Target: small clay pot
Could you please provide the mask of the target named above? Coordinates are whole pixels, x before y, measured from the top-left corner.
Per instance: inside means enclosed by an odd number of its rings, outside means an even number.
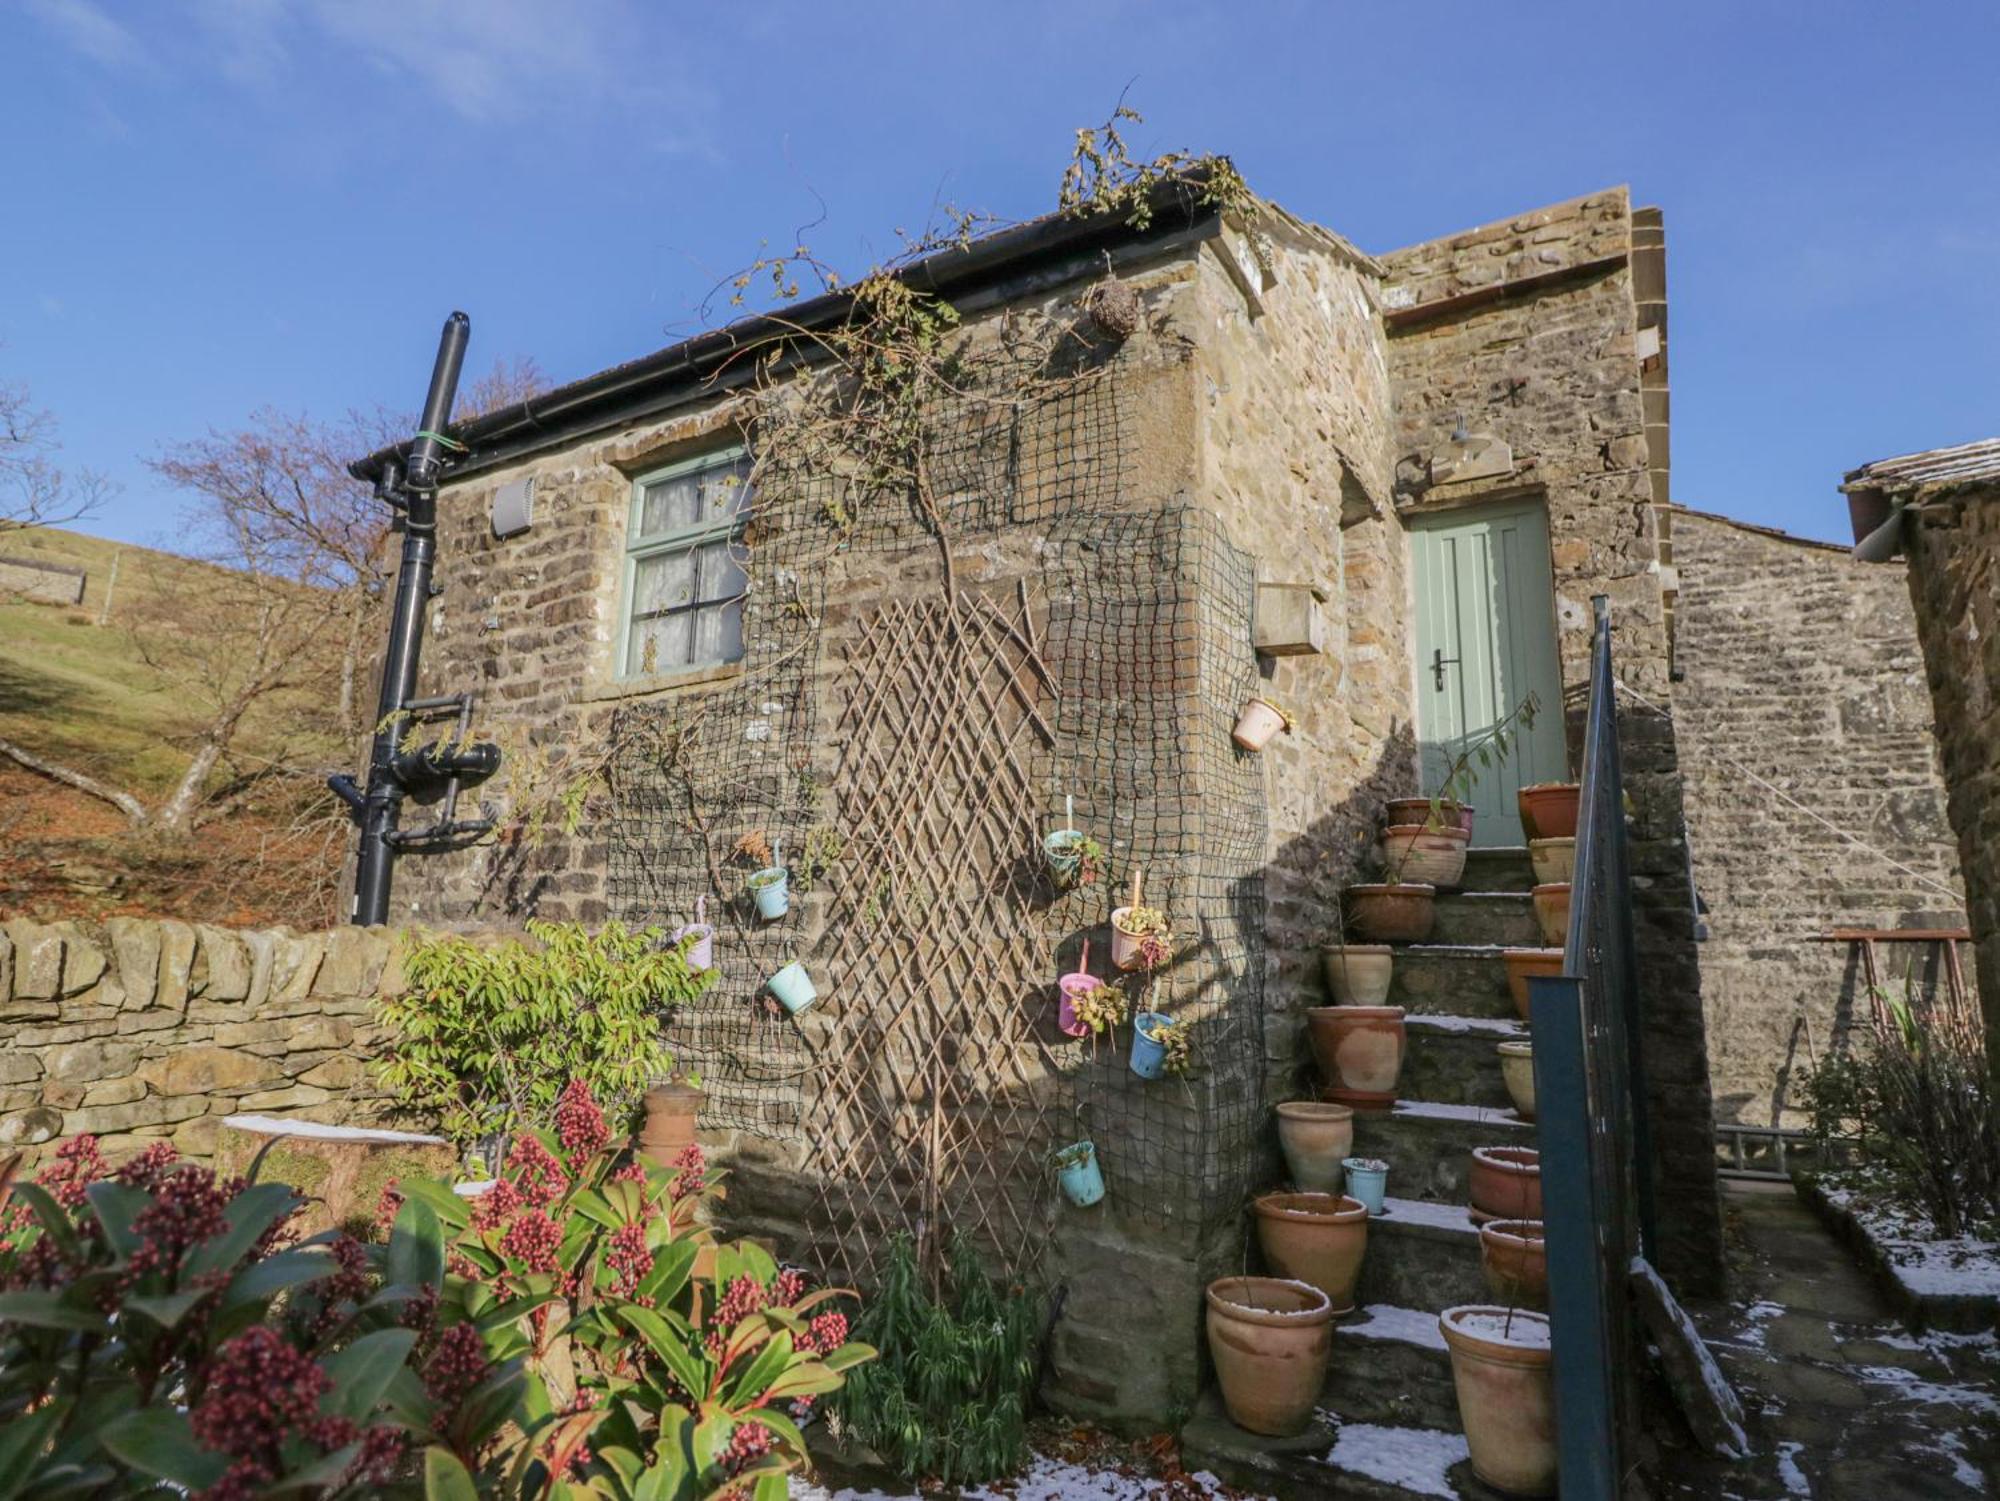
[[[1574,837],[1533,840],[1528,846],[1535,884],[1569,883],[1573,878],[1576,841]]]
[[[1459,827],[1429,829],[1420,824],[1388,826],[1382,838],[1384,870],[1396,881],[1404,883],[1425,883],[1444,888],[1455,888],[1460,884],[1465,869],[1470,833]]]
[[[1535,1118],[1535,1089],[1533,1067],[1532,1044],[1527,1041],[1508,1041],[1497,1045],[1503,1080],[1518,1116],[1532,1122]]]
[[[1386,1109],[1393,1105],[1406,1047],[1404,1009],[1399,1007],[1340,1006],[1309,1008],[1306,1014],[1312,1047],[1326,1086],[1325,1095],[1329,1100],[1363,1109]]]
[[[1481,1147],[1473,1149],[1468,1185],[1471,1204],[1470,1217],[1479,1224],[1498,1219],[1542,1219],[1542,1202],[1539,1175],[1539,1154],[1535,1149],[1516,1147]]]
[[[1368,884],[1346,887],[1344,905],[1351,927],[1363,940],[1373,943],[1421,942],[1429,937],[1435,922],[1435,887],[1419,883]]]
[[[1342,1161],[1352,1150],[1353,1131],[1351,1106],[1319,1101],[1287,1101],[1275,1106],[1280,1142],[1293,1184],[1303,1192],[1340,1193],[1343,1183]]]
[[[670,1082],[649,1088],[644,1097],[644,1119],[640,1139],[641,1150],[648,1159],[661,1166],[670,1166],[685,1148],[696,1140],[697,1116],[708,1097],[700,1089],[682,1082]]]
[[[1386,821],[1389,826],[1407,825],[1434,826],[1432,801],[1427,798],[1391,799],[1386,806]],[[1436,811],[1438,816],[1435,822],[1444,826],[1461,828],[1469,835],[1474,827],[1475,811],[1471,806],[1448,799],[1440,799]]]
[[[1327,1297],[1336,1318],[1351,1311],[1366,1244],[1369,1214],[1366,1205],[1357,1199],[1326,1193],[1273,1193],[1256,1197],[1254,1204],[1260,1246],[1266,1261],[1277,1274],[1315,1286]]]
[[[1524,836],[1531,844],[1536,840],[1575,837],[1577,831],[1580,783],[1545,783],[1519,789],[1517,799]]]
[[[1496,1301],[1507,1306],[1547,1309],[1548,1288],[1544,1227],[1541,1221],[1515,1220],[1495,1220],[1479,1227],[1483,1274]]]
[[[1328,989],[1338,1005],[1379,1006],[1386,1001],[1392,979],[1394,951],[1388,945],[1357,944],[1327,947],[1322,950],[1324,975]]]
[[[1439,1327],[1450,1353],[1456,1394],[1474,1473],[1487,1484],[1510,1495],[1538,1497],[1556,1494],[1557,1461],[1550,1333],[1547,1317],[1528,1310],[1475,1305],[1449,1309],[1439,1317]]]
[[[1566,944],[1572,886],[1566,882],[1535,886],[1532,894],[1535,915],[1545,944],[1551,947],[1562,947]]]
[[[1237,746],[1248,752],[1260,752],[1279,731],[1287,729],[1285,718],[1278,708],[1264,699],[1252,697],[1244,706],[1231,736]]]
[[[1323,1292],[1303,1282],[1265,1277],[1224,1277],[1209,1284],[1205,1292],[1207,1337],[1227,1413],[1233,1422],[1250,1432],[1271,1436],[1291,1436],[1308,1426],[1324,1379],[1331,1344],[1333,1308]]]
[[[1561,976],[1565,958],[1564,950],[1560,946],[1551,948],[1507,948],[1502,953],[1509,990],[1520,1018],[1525,1021],[1530,1019],[1530,996],[1529,979],[1538,975]]]

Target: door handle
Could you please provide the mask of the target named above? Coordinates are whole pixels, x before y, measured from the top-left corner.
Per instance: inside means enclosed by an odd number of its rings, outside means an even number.
[[[1450,659],[1443,658],[1441,648],[1435,648],[1433,656],[1432,669],[1434,676],[1435,690],[1441,692],[1444,688],[1444,667],[1451,665],[1458,665],[1461,659],[1454,658]]]

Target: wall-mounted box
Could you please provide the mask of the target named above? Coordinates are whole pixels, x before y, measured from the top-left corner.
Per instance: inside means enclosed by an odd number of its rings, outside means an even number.
[[[1326,651],[1326,622],[1322,607],[1328,595],[1317,584],[1303,583],[1261,582],[1257,585],[1253,623],[1253,645],[1257,651],[1274,656],[1317,654]]]
[[[501,485],[494,493],[491,505],[491,523],[494,536],[503,539],[525,532],[533,524],[533,477],[524,477]]]

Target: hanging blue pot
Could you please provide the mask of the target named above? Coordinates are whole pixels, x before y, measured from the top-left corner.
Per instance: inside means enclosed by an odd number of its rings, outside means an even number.
[[[1084,832],[1076,829],[1061,829],[1048,834],[1044,841],[1045,858],[1054,877],[1060,882],[1067,882],[1075,878],[1079,871],[1083,850]]]
[[[796,961],[787,965],[768,980],[768,987],[791,1015],[799,1016],[816,1005],[818,993],[808,973],[802,964]]]
[[[1164,1013],[1144,1012],[1135,1017],[1133,1042],[1130,1061],[1131,1070],[1140,1077],[1150,1080],[1160,1078],[1166,1053],[1165,1045],[1155,1040],[1148,1034],[1154,1026],[1170,1024],[1171,1018]]]
[[[1055,1157],[1061,1189],[1070,1202],[1079,1207],[1088,1207],[1101,1201],[1106,1193],[1100,1166],[1095,1156],[1093,1143],[1087,1140],[1059,1151]]]
[[[1345,1172],[1346,1194],[1364,1204],[1371,1216],[1380,1216],[1384,1211],[1388,1165],[1380,1160],[1355,1157],[1343,1159],[1342,1165]]]
[[[754,873],[749,879],[749,884],[759,915],[767,921],[786,915],[789,908],[788,873],[783,867],[771,867]]]

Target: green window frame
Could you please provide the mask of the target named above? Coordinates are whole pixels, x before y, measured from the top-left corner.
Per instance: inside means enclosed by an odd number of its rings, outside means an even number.
[[[739,662],[744,655],[743,602],[749,589],[743,535],[752,511],[749,454],[741,444],[705,453],[639,476],[632,483],[623,572],[616,672],[620,679],[670,676]]]

